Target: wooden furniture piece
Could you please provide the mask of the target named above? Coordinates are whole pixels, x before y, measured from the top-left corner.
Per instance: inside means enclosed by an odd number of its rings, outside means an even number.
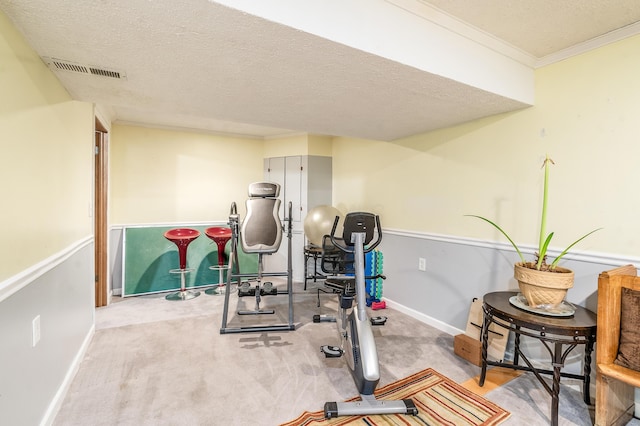
[[[636,266],[631,265],[625,265],[600,274],[598,280],[598,330],[597,334],[598,344],[596,355],[596,404],[595,425],[600,426],[620,425],[627,424],[634,415],[634,387],[640,387],[640,372],[614,364],[618,351],[620,340],[621,318],[621,302],[622,288],[640,291],[640,280],[637,276]]]
[[[478,386],[484,385],[488,365],[532,372],[552,398],[550,425],[558,426],[558,413],[560,382],[561,376],[583,380],[583,397],[586,404],[590,404],[589,388],[591,368],[591,355],[596,339],[596,329],[597,325],[596,314],[580,306],[576,306],[574,315],[570,317],[555,317],[533,314],[517,308],[509,302],[510,297],[517,296],[518,292],[492,292],[483,296],[483,309],[484,315],[481,338],[482,342],[482,368]],[[513,364],[487,360],[488,332],[492,322],[515,333]],[[536,368],[520,349],[520,336],[527,336],[538,340],[545,346],[551,356],[551,369]],[[583,374],[579,375],[560,371],[567,356],[578,345],[584,345],[584,359]],[[552,375],[552,384],[547,383],[542,374]],[[526,365],[518,365],[521,358]]]

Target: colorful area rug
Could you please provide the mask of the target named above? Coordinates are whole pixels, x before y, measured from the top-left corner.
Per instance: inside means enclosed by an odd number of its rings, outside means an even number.
[[[510,413],[495,404],[457,384],[444,376],[429,368],[413,375],[378,389],[375,394],[378,399],[398,400],[411,398],[419,411],[418,416],[396,414],[384,415],[350,416],[339,417],[325,420],[323,411],[313,412],[305,412],[297,418],[280,426],[368,425],[374,426],[391,425],[453,425],[457,426],[470,425],[498,425],[509,417]],[[356,397],[349,401],[360,399]]]

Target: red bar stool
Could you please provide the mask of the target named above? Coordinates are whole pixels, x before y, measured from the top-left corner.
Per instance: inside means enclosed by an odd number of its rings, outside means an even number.
[[[225,263],[225,254],[224,252],[226,244],[232,237],[232,232],[230,228],[226,227],[210,227],[205,230],[206,235],[217,244],[218,261],[218,265],[213,265],[208,268],[210,269],[219,271],[219,280],[217,285],[205,291],[206,294],[213,295],[219,295],[224,294],[224,290],[223,271],[229,268]]]
[[[193,271],[195,269],[186,267],[187,248],[190,243],[199,237],[200,233],[198,230],[187,228],[176,228],[165,232],[164,237],[177,245],[179,256],[179,269],[173,269],[169,272],[180,274],[181,282],[180,291],[166,295],[166,300],[187,300],[192,299],[200,295],[199,291],[186,290],[185,277],[186,274]]]

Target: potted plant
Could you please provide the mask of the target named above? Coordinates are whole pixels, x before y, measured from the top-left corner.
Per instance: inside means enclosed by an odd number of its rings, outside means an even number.
[[[546,236],[546,223],[549,171],[549,165],[554,164],[547,154],[543,164],[544,172],[543,201],[541,217],[540,235],[538,249],[533,262],[527,262],[519,248],[503,229],[492,221],[484,217],[476,215],[466,215],[478,218],[487,222],[493,226],[506,237],[518,254],[521,261],[516,263],[514,269],[514,276],[519,284],[520,290],[530,307],[547,307],[552,308],[558,306],[564,299],[568,289],[573,287],[574,275],[572,270],[558,266],[558,263],[573,246],[601,228],[593,230],[576,240],[557,256],[551,263],[547,263],[547,250],[554,234],[552,231]]]

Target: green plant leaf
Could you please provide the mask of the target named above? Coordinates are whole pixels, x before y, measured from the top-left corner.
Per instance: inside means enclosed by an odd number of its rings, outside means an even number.
[[[552,231],[545,239],[547,220],[548,190],[549,188],[549,166],[555,164],[553,160],[547,154],[543,163],[544,173],[543,195],[540,228],[540,233],[538,251],[538,258],[535,264],[535,269],[540,270],[546,264],[545,259],[547,251],[554,233]],[[507,235],[505,231],[492,221],[481,216],[473,215],[464,215],[474,217],[484,220],[493,226],[503,234],[512,245],[518,254],[523,264],[527,264],[521,252],[511,238]],[[575,245],[588,236],[603,228],[598,228],[586,234],[574,242],[561,253],[554,260],[549,266],[549,270],[555,269],[560,259]]]
[[[536,265],[536,270],[540,270],[544,261],[544,258],[546,255],[547,250],[551,240],[554,234],[552,231],[547,237],[545,241],[544,241],[539,249],[539,254],[538,261]]]
[[[549,163],[553,164],[553,160],[550,159],[548,154],[546,154],[546,157],[543,163],[544,172],[543,195],[543,200],[541,216],[541,221],[539,243],[538,249],[541,253],[544,242],[544,236],[546,233],[547,204],[548,196],[549,167]],[[538,270],[540,268],[538,265]],[[541,265],[540,261],[539,265]]]
[[[572,243],[572,244],[567,247],[561,254],[556,257],[550,266],[550,269],[555,269],[560,259],[575,245],[579,242],[583,240],[583,239],[599,230],[603,229],[602,228],[598,228],[596,229],[591,231]]]
[[[485,221],[492,225],[499,231],[503,234],[512,245],[518,254],[523,264],[526,264],[525,259],[521,252],[517,246],[504,230],[503,230],[496,224],[490,220],[478,215],[466,215],[464,216],[474,217]]]

